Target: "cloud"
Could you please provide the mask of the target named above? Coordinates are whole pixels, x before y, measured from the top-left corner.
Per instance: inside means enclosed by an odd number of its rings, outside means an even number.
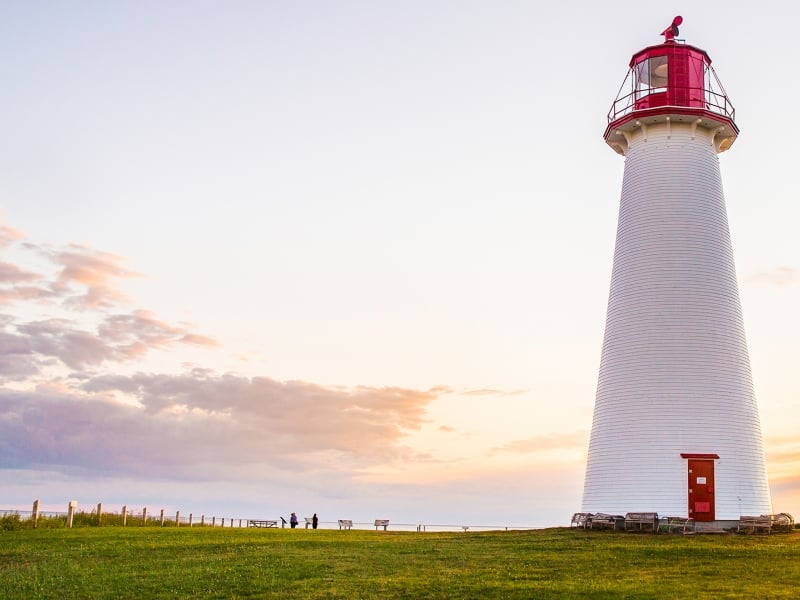
[[[0,249],[9,246],[13,242],[21,240],[25,237],[23,233],[4,224],[0,224]]]
[[[13,376],[36,373],[43,364],[53,364],[51,359],[55,359],[70,369],[80,370],[101,365],[108,362],[125,362],[140,358],[152,350],[166,348],[176,344],[216,346],[218,342],[208,337],[196,334],[182,327],[173,326],[155,319],[149,311],[137,310],[132,313],[104,316],[95,330],[82,328],[73,320],[55,318],[29,322],[17,323],[8,314],[0,322],[6,331],[0,331],[0,357],[6,358],[7,364],[0,363],[0,375]]]
[[[62,249],[54,249],[42,246],[39,250],[61,269],[51,287],[55,295],[63,298],[68,305],[78,310],[103,309],[125,301],[127,297],[117,288],[118,280],[141,276],[125,268],[123,258],[109,253],[96,250],[82,245],[72,244]]]
[[[584,450],[588,444],[588,431],[575,431],[562,434],[554,434],[542,435],[523,440],[516,440],[502,446],[492,448],[489,452],[490,455],[494,455],[507,453],[520,454],[524,454],[557,450],[572,450],[579,449]]]
[[[176,343],[215,347],[219,345],[214,339],[191,332],[183,327],[173,326],[158,320],[149,311],[138,310],[128,314],[113,315],[105,319],[98,329],[99,336],[115,345],[116,353],[119,358],[128,359],[137,357],[142,355],[151,349],[164,347]]]
[[[14,284],[22,282],[38,281],[41,277],[40,274],[22,270],[16,265],[5,262],[0,262],[0,283],[7,284]]]
[[[366,466],[406,459],[414,453],[400,444],[407,431],[419,428],[425,421],[426,408],[436,397],[433,393],[401,388],[331,388],[299,381],[279,382],[265,377],[247,378],[229,374],[215,375],[202,368],[179,375],[100,376],[79,382],[74,390],[60,386],[44,386],[31,393],[0,389],[0,465],[4,468],[57,468],[156,477],[203,478],[204,468],[248,469],[252,476],[264,470],[329,470],[347,475]],[[138,399],[138,406],[117,399],[123,396]]]
[[[21,300],[31,300],[49,297],[49,291],[43,287],[35,285],[41,281],[42,275],[38,273],[25,270],[14,264],[0,261],[0,304],[4,305]],[[0,243],[0,248],[4,246]]]
[[[800,467],[800,438],[796,437],[782,436],[776,436],[765,439],[765,453],[770,472],[774,477],[783,478],[788,474],[796,477],[797,472]]]
[[[34,271],[6,261],[0,262],[0,302],[7,303],[19,300],[48,300],[63,304],[68,309],[83,311],[110,308],[128,300],[119,287],[119,281],[140,276],[124,266],[124,258],[75,243],[60,247],[26,241],[17,245],[28,261],[45,259],[42,272]],[[5,249],[24,239],[24,234],[6,225],[0,225],[0,249]]]
[[[219,347],[216,339],[196,332],[191,324],[165,322],[148,310],[123,306],[127,301],[118,286],[123,279],[137,276],[121,257],[84,246],[55,247],[24,241],[13,255],[26,262],[0,261],[0,301],[31,299],[17,315],[10,309],[0,316],[0,469],[55,471],[77,477],[99,475],[144,480],[215,480],[220,472],[237,480],[290,481],[297,470],[318,475],[318,481],[349,480],[370,467],[428,459],[403,444],[404,437],[425,425],[428,405],[449,389],[442,387],[426,391],[395,387],[329,387],[302,381],[279,381],[266,377],[249,377],[197,367],[178,373],[120,373],[119,365],[134,365],[150,352],[188,345],[209,348]],[[0,229],[0,248],[23,240],[23,235],[5,226]],[[28,261],[38,261],[36,270],[27,266]],[[39,307],[46,310],[32,319]]]
[[[120,310],[126,296],[118,289],[119,280],[139,276],[125,267],[123,258],[74,243],[61,248],[26,241],[18,246],[20,260],[45,259],[41,269],[33,270],[7,260],[0,261],[0,305],[9,307],[18,301],[25,301],[26,314],[34,309],[38,301],[45,301],[48,312],[59,311],[59,316],[25,322],[9,314],[0,315],[0,376],[16,381],[39,374],[46,367],[60,364],[71,369],[80,370],[115,362],[128,362],[145,356],[148,352],[181,344],[196,346],[218,347],[216,339],[195,332],[190,324],[172,325],[156,318],[151,312],[142,309]],[[0,225],[0,248],[6,248],[24,238],[23,234],[5,225]]]
[[[780,450],[772,450],[767,453],[767,458],[770,464],[773,464],[777,466],[794,465],[800,466],[800,445],[795,445],[795,448],[787,448]]]
[[[499,390],[492,388],[482,388],[478,389],[467,390],[458,392],[458,395],[465,396],[516,396],[527,393],[528,390],[521,389],[517,390],[508,390],[510,391]]]
[[[769,285],[777,287],[784,287],[800,283],[800,270],[788,267],[778,267],[772,270],[752,274],[746,277],[744,281],[749,284],[758,284]]]

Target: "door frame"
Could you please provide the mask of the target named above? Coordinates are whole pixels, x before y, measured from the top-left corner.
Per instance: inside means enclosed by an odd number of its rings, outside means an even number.
[[[714,480],[712,483],[712,489],[710,493],[713,494],[710,514],[710,518],[701,520],[711,522],[716,521],[716,501],[716,471],[714,461],[720,458],[718,454],[714,453],[681,453],[681,457],[687,460],[686,466],[687,480],[687,508],[688,516],[696,521],[700,520],[692,509],[692,486],[694,485],[692,481],[692,474],[690,470],[691,461],[712,461],[712,471]]]

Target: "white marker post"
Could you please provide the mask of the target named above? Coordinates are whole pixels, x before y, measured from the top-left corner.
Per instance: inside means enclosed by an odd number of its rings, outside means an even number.
[[[67,522],[67,527],[72,529],[75,508],[77,507],[77,500],[73,500],[68,503]]]

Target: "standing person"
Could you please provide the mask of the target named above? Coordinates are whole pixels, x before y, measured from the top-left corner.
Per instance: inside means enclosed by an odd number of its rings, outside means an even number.
[[[312,518],[312,525],[313,529],[317,529],[318,525],[318,518],[316,513],[315,512]]]
[[[296,513],[292,512],[290,518],[290,525],[292,529],[296,528],[296,527],[298,523],[298,519],[296,515]]]

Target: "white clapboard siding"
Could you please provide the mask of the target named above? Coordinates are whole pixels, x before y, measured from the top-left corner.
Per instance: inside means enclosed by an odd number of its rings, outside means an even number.
[[[716,519],[738,519],[739,515],[771,513],[771,505],[757,404],[753,387],[717,154],[709,130],[675,122],[653,125],[632,134],[626,156],[610,294],[586,472],[582,511],[621,514],[639,509],[674,515],[687,515],[687,464],[680,453],[716,453]]]

